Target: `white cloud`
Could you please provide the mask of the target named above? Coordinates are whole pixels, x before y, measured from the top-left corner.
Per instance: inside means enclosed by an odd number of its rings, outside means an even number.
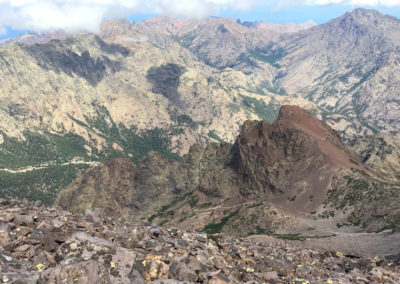
[[[163,13],[175,16],[192,17],[198,18],[218,14],[218,10],[229,9],[247,11],[263,1],[260,0],[0,0],[0,30],[7,26],[17,29],[25,29],[37,31],[45,31],[61,29],[71,32],[86,30],[86,31],[97,32],[101,21],[106,18],[119,17],[125,17],[134,13]]]
[[[399,6],[400,4],[400,0],[306,0],[305,2],[306,4],[315,5],[321,5],[338,4],[342,4],[352,6],[368,6],[375,7],[373,6],[390,7]]]
[[[400,5],[400,0],[0,0],[0,33],[4,32],[6,27],[11,27],[15,29],[24,29],[36,31],[48,31],[62,29],[68,32],[85,31],[97,32],[99,28],[101,21],[107,18],[121,17],[125,17],[135,13],[152,13],[157,14],[164,13],[174,16],[193,17],[198,18],[213,15],[218,15],[218,12],[225,9],[230,9],[240,11],[248,11],[259,5],[273,7],[277,10],[284,8],[292,8],[301,5],[318,5],[341,4],[352,6],[383,6],[390,7]]]

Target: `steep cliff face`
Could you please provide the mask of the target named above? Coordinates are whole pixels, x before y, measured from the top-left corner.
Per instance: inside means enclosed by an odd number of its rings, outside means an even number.
[[[312,117],[309,113],[296,106],[282,106],[277,121],[271,125],[265,121],[250,121],[246,122],[233,148],[233,157],[230,165],[237,173],[238,186],[242,195],[249,198],[264,198],[269,195],[278,203],[285,203],[288,207],[299,211],[310,212],[318,208],[324,199],[326,193],[330,187],[331,178],[340,170],[348,171],[352,168],[364,169],[357,157],[349,151],[341,141],[338,133],[328,126]],[[289,204],[287,200],[292,198],[296,199]]]
[[[234,145],[223,144],[204,147],[197,145],[192,146],[188,154],[180,161],[169,160],[157,153],[150,153],[137,167],[127,158],[110,161],[89,171],[60,193],[54,205],[73,211],[83,211],[97,207],[104,208],[107,212],[121,216],[129,216],[135,220],[147,220],[183,226],[211,232],[224,230],[236,234],[241,227],[242,233],[249,233],[260,227],[265,232],[272,232],[279,227],[278,223],[282,216],[272,217],[271,206],[283,211],[292,216],[298,215],[307,216],[315,215],[324,218],[332,211],[339,212],[345,211],[352,214],[349,223],[383,222],[373,217],[373,212],[383,205],[382,190],[390,193],[395,199],[399,196],[398,187],[376,179],[376,175],[363,166],[362,162],[341,141],[337,132],[297,106],[283,106],[280,111],[277,121],[272,124],[265,121],[246,121]],[[374,193],[374,187],[383,189]],[[384,210],[384,215],[390,215],[390,211]],[[390,210],[397,210],[393,203]],[[347,218],[345,213],[340,222]],[[366,188],[361,188],[359,184],[364,184]]]

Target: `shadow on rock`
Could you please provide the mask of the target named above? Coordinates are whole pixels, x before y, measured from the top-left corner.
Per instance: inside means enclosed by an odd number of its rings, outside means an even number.
[[[160,94],[169,99],[172,103],[178,106],[182,106],[183,103],[179,94],[178,89],[180,83],[180,79],[181,75],[185,73],[186,69],[178,65],[172,63],[168,63],[157,67],[152,67],[148,70],[146,78],[153,85],[152,92]]]

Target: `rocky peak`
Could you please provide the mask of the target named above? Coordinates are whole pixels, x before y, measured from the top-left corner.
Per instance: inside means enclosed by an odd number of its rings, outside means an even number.
[[[352,11],[353,12],[348,12],[341,17],[341,18],[346,19],[351,19],[355,22],[359,23],[372,24],[376,24],[378,23],[374,21],[381,21],[384,19],[395,19],[394,17],[387,15],[385,15],[376,10],[370,9],[361,8],[357,8]]]
[[[296,106],[283,106],[276,121],[272,125],[265,121],[249,121],[245,122],[242,130],[233,148],[233,157],[230,165],[237,172],[242,194],[248,197],[271,192],[279,193],[296,192],[296,183],[301,180],[312,187],[315,187],[315,180],[324,181],[316,187],[320,190],[327,187],[329,180],[335,169],[343,169],[358,168],[350,161],[358,161],[357,157],[352,154],[341,141],[338,133],[325,124],[311,116],[308,112]]]
[[[375,10],[370,10],[361,8],[357,8],[353,12],[349,12],[340,17],[329,22],[328,25],[332,25],[336,27],[336,28],[345,32],[350,32],[355,38],[362,37],[366,37],[372,40],[377,38],[383,38],[389,35],[394,32],[397,33],[396,26],[398,26],[400,22],[399,20],[391,16],[382,14]]]
[[[102,38],[111,38],[119,36],[128,34],[134,24],[125,19],[111,19],[113,20],[108,20],[101,23],[100,32]]]

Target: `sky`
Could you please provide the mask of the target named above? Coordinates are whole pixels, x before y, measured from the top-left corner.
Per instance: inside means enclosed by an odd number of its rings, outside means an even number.
[[[0,0],[0,39],[11,37],[28,31],[47,32],[61,29],[71,33],[81,31],[98,32],[101,21],[105,19],[116,18],[125,18],[138,22],[157,15],[164,14],[177,17],[196,18],[215,16],[239,18],[243,21],[265,21],[274,23],[291,22],[299,23],[312,20],[319,24],[326,22],[358,7],[374,9],[400,18],[400,0]]]

